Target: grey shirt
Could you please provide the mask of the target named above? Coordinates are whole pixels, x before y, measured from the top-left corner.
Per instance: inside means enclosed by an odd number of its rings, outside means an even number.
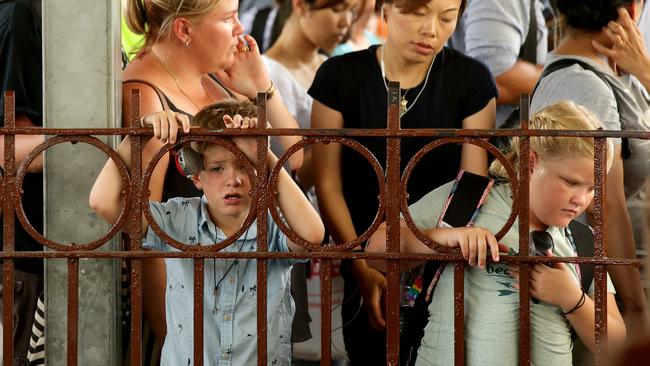
[[[596,69],[601,77],[577,65],[573,65],[556,71],[542,78],[532,100],[531,107],[531,114],[547,106],[562,100],[570,100],[589,109],[596,114],[606,130],[627,130],[650,131],[650,108],[644,94],[642,85],[634,78],[628,75],[622,76],[616,76],[606,67],[588,58],[577,56],[564,56],[550,53],[547,60],[547,65],[557,60],[569,58],[583,61]],[[623,160],[626,198],[636,194],[643,186],[650,173],[650,140],[629,139],[630,157]],[[620,139],[614,139],[615,143],[620,143]],[[607,82],[600,78],[605,78]]]
[[[471,365],[518,365],[519,294],[514,286],[515,280],[509,275],[507,265],[499,263],[489,263],[484,270],[473,267],[465,266],[465,332],[466,364]],[[454,346],[454,266],[447,265],[437,284],[429,309],[429,318],[418,354],[416,366],[440,365],[453,365]],[[531,344],[531,365],[572,365],[572,343],[569,323],[559,307],[542,302],[530,304]],[[500,184],[492,188],[475,222],[475,226],[485,228],[496,233],[506,222],[512,206],[511,190],[507,184]],[[452,186],[453,182],[442,186],[431,192],[409,208],[416,225],[422,229],[435,227]],[[554,241],[554,254],[559,257],[576,256],[574,250],[562,228],[551,227],[547,229]],[[500,242],[517,251],[519,250],[518,219]],[[580,286],[575,264],[568,264],[569,268],[576,279],[576,286]],[[613,293],[613,285],[607,277],[608,292]]]
[[[494,77],[506,72],[517,62],[521,48],[525,41],[529,30],[530,18],[530,0],[468,0],[467,7],[459,22],[456,30],[449,41],[451,47],[486,64]],[[547,54],[547,30],[542,10],[542,4],[536,0],[537,28],[537,60],[539,64],[543,63]],[[515,108],[515,105],[498,105],[497,110],[497,126],[500,126]]]

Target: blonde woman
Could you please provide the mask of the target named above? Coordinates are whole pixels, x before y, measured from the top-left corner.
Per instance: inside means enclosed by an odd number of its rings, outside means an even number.
[[[129,121],[131,111],[130,98],[132,90],[140,89],[142,116],[165,110],[170,112],[159,114],[160,118],[153,123],[156,135],[160,137],[149,141],[143,150],[143,165],[147,165],[153,155],[166,143],[174,143],[167,140],[170,130],[177,131],[177,122],[172,112],[178,112],[190,118],[203,107],[228,98],[239,99],[254,98],[258,92],[267,92],[268,104],[268,119],[275,128],[296,128],[297,124],[285,107],[282,99],[268,75],[254,40],[245,34],[238,17],[238,0],[128,0],[125,16],[129,27],[133,32],[144,36],[144,43],[136,57],[125,69],[123,75],[123,121]],[[144,312],[161,344],[165,334],[164,309],[165,269],[162,260],[146,260],[143,273],[144,285],[148,290],[143,303]],[[186,197],[201,196],[193,184],[179,173],[173,163],[174,159],[168,154],[161,159],[153,172],[149,186],[150,200],[158,201],[180,196]],[[289,163],[294,170],[302,164],[302,153],[297,153]],[[288,146],[298,141],[299,137],[281,137],[282,144]]]

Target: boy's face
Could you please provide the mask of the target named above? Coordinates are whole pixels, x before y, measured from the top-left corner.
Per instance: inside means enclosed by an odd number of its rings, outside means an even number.
[[[568,225],[570,221],[583,213],[594,197],[594,163],[592,159],[584,157],[569,157],[547,161],[540,161],[533,152],[531,160],[530,191],[530,225],[532,229],[543,230],[549,226],[564,227]]]
[[[196,186],[203,191],[207,198],[210,215],[215,224],[222,224],[231,223],[233,218],[244,220],[251,204],[251,199],[249,193],[251,189],[250,181],[242,163],[227,149],[219,145],[211,144],[202,152],[204,168],[199,174],[194,176],[193,180]]]

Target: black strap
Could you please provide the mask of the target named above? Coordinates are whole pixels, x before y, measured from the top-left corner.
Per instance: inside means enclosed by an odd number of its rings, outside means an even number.
[[[169,101],[165,95],[158,87],[151,83],[147,81],[140,79],[129,79],[131,80],[127,80],[123,81],[123,84],[132,83],[139,83],[144,84],[148,86],[154,90],[158,96],[162,106],[164,110],[169,110],[170,108]]]
[[[597,69],[585,62],[572,58],[563,58],[549,64],[545,67],[532,92],[530,98],[532,99],[543,78],[556,71],[575,65],[579,65],[584,69],[590,71],[607,83],[607,81],[601,77]],[[520,117],[519,107],[513,111],[499,128],[508,129],[513,129],[519,127]],[[508,148],[509,143],[507,138],[497,138],[492,140],[502,148]]]
[[[263,52],[264,40],[264,36],[267,22],[272,9],[272,7],[266,7],[261,9],[255,14],[252,25],[251,29],[250,34],[257,42],[260,48],[260,52]]]
[[[527,35],[525,41],[520,49],[519,58],[530,63],[537,64],[537,20],[535,4],[536,0],[530,0],[529,23],[529,27]]]
[[[233,92],[222,83],[215,74],[211,73],[207,75],[216,82],[221,88],[225,90],[229,97],[233,99],[237,99]]]
[[[578,256],[583,257],[594,257],[594,237],[593,233],[589,227],[577,221],[574,220],[569,223],[569,228],[572,234]],[[594,266],[593,264],[580,263],[579,265],[581,276],[581,285],[583,290],[588,293],[590,287],[593,280]]]
[[[609,85],[607,81],[600,76],[600,72],[594,67],[586,62],[582,61],[572,58],[565,58],[558,60],[551,63],[545,67],[531,95],[531,99],[538,87],[542,79],[547,76],[556,71],[569,67],[573,65],[578,65],[584,69],[592,72],[606,83]]]

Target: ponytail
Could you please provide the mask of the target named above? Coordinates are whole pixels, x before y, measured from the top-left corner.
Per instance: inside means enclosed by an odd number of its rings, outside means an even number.
[[[130,30],[137,34],[142,35],[146,35],[146,26],[147,20],[146,15],[146,11],[144,3],[145,0],[127,0],[127,5],[125,11],[125,15],[126,23]]]

